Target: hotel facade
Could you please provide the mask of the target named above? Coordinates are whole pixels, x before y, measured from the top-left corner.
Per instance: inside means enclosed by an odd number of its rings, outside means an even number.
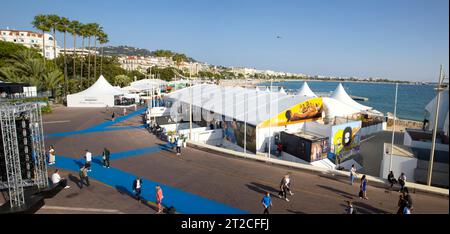
[[[0,29],[0,41],[10,42],[23,45],[29,48],[34,48],[38,50],[42,55],[43,38],[45,38],[45,47],[44,54],[45,58],[50,59],[54,59],[55,57],[54,46],[53,48],[54,43],[54,39],[52,35],[46,33],[44,34],[31,31],[25,30],[18,30]],[[59,53],[59,48],[57,45],[56,52],[56,58]]]

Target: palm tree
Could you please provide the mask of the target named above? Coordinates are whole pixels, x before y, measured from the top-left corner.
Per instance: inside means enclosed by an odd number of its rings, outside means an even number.
[[[56,32],[58,25],[60,21],[60,17],[58,15],[50,14],[52,15],[47,15],[47,18],[53,33],[53,38],[54,56],[54,60],[56,64],[56,47],[57,49],[56,40]]]
[[[59,23],[58,21],[57,29],[58,31],[63,33],[64,35],[64,96],[66,96],[68,92],[68,88],[67,84],[68,80],[67,67],[66,48],[66,36],[68,29],[69,31],[70,20],[65,17],[61,17]]]
[[[86,25],[87,29],[88,43],[89,50],[88,55],[88,83],[90,80],[90,70],[91,63],[90,65],[91,58],[90,53],[91,55],[91,37],[94,36],[97,29],[99,27],[98,24],[94,23],[90,23]],[[89,83],[88,84],[89,86]]]
[[[86,24],[81,24],[80,22],[80,34],[82,37],[82,54],[81,59],[80,80],[81,78],[80,83],[81,89],[83,86],[82,78],[83,76],[83,70],[84,60],[84,56],[85,40],[87,36],[88,29]]]
[[[75,20],[70,22],[68,31],[72,34],[73,38],[73,57],[72,55],[73,61],[73,77],[75,80],[76,74],[76,38],[79,34],[80,36],[80,27],[81,25],[79,21],[78,21]]]
[[[109,42],[108,37],[108,35],[102,30],[99,34],[98,40],[101,45],[105,44]],[[103,50],[104,46],[102,46],[101,49],[101,54],[100,69],[100,73],[102,76],[102,71],[103,55]]]
[[[50,28],[49,23],[46,16],[41,14],[40,15],[36,15],[34,18],[34,20],[32,23],[33,27],[34,27],[37,29],[42,31],[42,43],[43,43],[42,47],[42,51],[44,64],[45,64],[45,56],[46,58],[45,49],[45,32],[51,31],[50,30]]]
[[[97,40],[100,35],[100,33],[104,30],[97,24],[95,24],[93,29],[94,43],[94,78],[96,78],[96,58],[97,50],[96,52],[97,46]]]

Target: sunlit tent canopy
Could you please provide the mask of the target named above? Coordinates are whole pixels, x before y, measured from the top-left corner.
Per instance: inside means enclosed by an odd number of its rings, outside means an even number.
[[[154,89],[162,88],[163,86],[167,85],[167,82],[162,80],[156,79],[143,79],[131,83],[130,86],[126,87],[128,90],[132,90],[143,91]]]
[[[447,90],[441,93],[440,105],[439,106],[438,124],[437,129],[440,130],[444,129],[446,119],[448,115],[449,109],[449,91]],[[437,100],[437,95],[426,105],[425,109],[429,114],[429,130],[433,130],[435,123],[435,116]],[[447,122],[447,127],[448,125],[448,120]]]
[[[281,87],[279,92],[281,93],[279,94],[287,94],[283,87]]]
[[[347,105],[357,109],[361,111],[371,110],[373,108],[360,104],[351,98],[347,93],[343,87],[341,83],[339,83],[339,84],[336,88],[331,96],[331,98],[335,99]]]
[[[113,86],[101,75],[95,83],[91,86],[85,90],[78,93],[67,95],[67,107],[97,107],[114,106],[114,101],[116,96],[122,96],[125,92]]]
[[[296,95],[283,95],[278,92],[270,92],[268,89],[263,92],[257,92],[256,89],[248,89],[240,87],[223,87],[215,85],[206,84],[202,84],[178,90],[165,96],[166,99],[174,104],[178,102],[188,104],[191,99],[194,110],[194,114],[196,113],[195,109],[202,108],[206,114],[210,114],[218,117],[223,116],[223,117],[242,122],[245,121],[249,124],[256,126],[261,123],[295,105],[311,99],[309,98]],[[192,99],[190,98],[191,92],[192,89]]]
[[[317,97],[317,96],[310,88],[307,83],[308,82],[304,82],[300,89],[299,88],[298,95],[302,96],[313,97]]]
[[[348,105],[338,100],[332,98],[326,97],[322,97],[323,101],[325,116],[326,118],[343,117],[352,116],[352,115],[360,113],[360,110],[351,106]]]

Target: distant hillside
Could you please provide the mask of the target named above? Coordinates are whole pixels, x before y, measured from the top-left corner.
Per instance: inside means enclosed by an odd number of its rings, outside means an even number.
[[[149,56],[154,55],[150,51],[146,49],[142,49],[128,46],[107,46],[103,48],[104,50],[104,54],[108,56]]]
[[[186,55],[173,52],[169,50],[162,50],[150,51],[146,49],[137,48],[129,46],[106,46],[103,51],[105,55],[110,56],[147,56],[166,57],[171,58],[175,60],[181,61],[185,61],[196,62],[196,60],[186,56]]]

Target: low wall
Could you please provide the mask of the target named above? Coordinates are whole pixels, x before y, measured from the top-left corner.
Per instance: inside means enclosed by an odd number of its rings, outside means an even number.
[[[267,162],[282,166],[290,167],[295,169],[311,171],[317,173],[328,174],[332,177],[349,177],[349,173],[346,171],[342,171],[326,169],[309,165],[291,162],[286,161],[252,154],[247,154],[240,152],[235,152],[235,151],[222,148],[191,141],[188,141],[188,146],[203,149],[209,150],[241,158],[253,160],[263,162]],[[441,188],[428,186],[425,185],[407,182],[407,186],[413,191],[415,190],[423,192],[447,196],[449,195],[449,190]],[[383,187],[387,187],[388,183],[386,179],[366,175],[371,184],[376,185]]]
[[[423,125],[423,123],[419,121],[410,120],[400,119],[396,119],[395,122],[396,127],[413,128],[418,129],[422,129]],[[393,125],[393,119],[391,118],[390,117],[387,121],[387,127],[392,127]]]

